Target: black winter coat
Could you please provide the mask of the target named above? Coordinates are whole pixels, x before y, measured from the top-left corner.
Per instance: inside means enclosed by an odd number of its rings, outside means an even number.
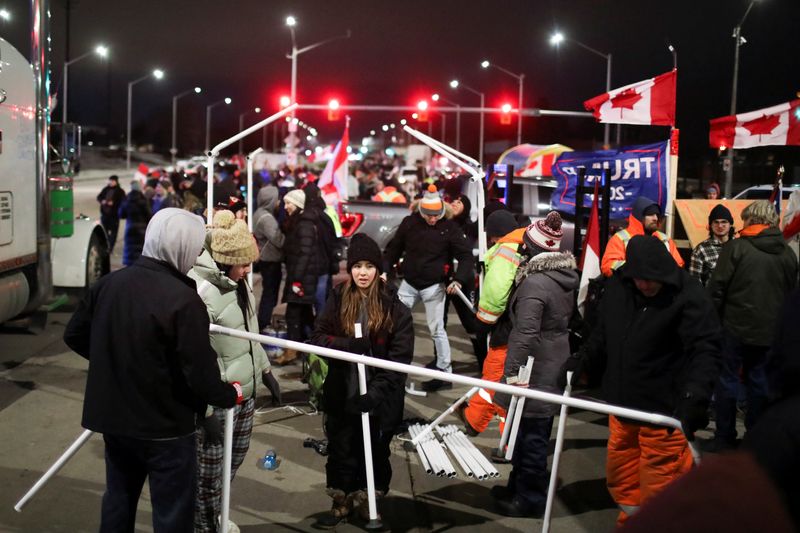
[[[119,217],[127,220],[125,228],[123,256],[123,264],[130,267],[140,256],[143,248],[146,230],[149,221],[151,217],[151,211],[147,200],[143,193],[139,191],[131,191],[122,202],[119,209]]]
[[[711,301],[698,281],[671,262],[668,276],[659,280],[665,284],[654,298],[645,298],[626,275],[627,264],[608,281],[599,305],[598,322],[580,353],[585,359],[590,376],[602,376],[604,400],[612,404],[670,415],[674,413],[679,398],[688,393],[699,399],[709,400],[719,372],[721,336],[719,323]]]
[[[369,332],[372,357],[406,364],[411,364],[414,348],[414,333],[412,316],[407,307],[401,303],[394,291],[384,284],[383,297],[384,309],[390,309],[393,325],[391,331]],[[402,421],[404,401],[406,374],[371,367],[367,367],[367,392],[376,406],[370,414],[377,419],[380,429],[385,432],[393,432]],[[330,414],[339,416],[359,414],[351,406],[354,399],[359,395],[356,365],[335,359],[329,359],[328,373],[323,388],[323,409]],[[344,335],[340,319],[340,312],[343,284],[334,288],[321,315],[317,319],[310,343],[338,350],[348,351],[350,338]]]
[[[474,286],[473,271],[473,260],[472,250],[461,227],[451,220],[441,219],[431,227],[417,211],[403,219],[394,237],[388,245],[384,255],[384,272],[389,271],[393,265],[397,263],[405,251],[401,270],[405,279],[410,285],[419,290],[445,281],[449,278],[452,260],[456,259],[459,263],[453,279],[461,283],[462,287],[467,288]]]
[[[284,248],[287,274],[283,298],[283,302],[313,304],[315,300],[315,292],[319,276],[327,273],[328,263],[321,253],[318,231],[318,216],[315,210],[305,210],[288,217],[284,224],[285,241]],[[303,296],[299,296],[292,291],[292,285],[296,282],[301,282],[304,292]]]
[[[198,295],[194,281],[162,262],[142,256],[133,266],[104,276],[95,284],[72,317],[64,333],[64,340],[69,347],[89,361],[82,426],[93,431],[143,439],[166,439],[192,434],[195,427],[195,414],[204,412],[207,404],[227,408],[235,405],[235,390],[221,380],[216,354],[211,347],[208,334],[209,322],[206,307]]]

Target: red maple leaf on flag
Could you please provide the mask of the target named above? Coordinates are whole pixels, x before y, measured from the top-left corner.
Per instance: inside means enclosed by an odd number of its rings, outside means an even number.
[[[622,108],[633,109],[636,103],[637,103],[643,98],[640,94],[636,92],[634,88],[630,88],[623,91],[618,94],[611,99],[612,108]]]
[[[778,115],[763,115],[763,116],[744,123],[741,125],[750,132],[751,135],[762,135],[771,134],[775,128],[779,125],[780,120]]]

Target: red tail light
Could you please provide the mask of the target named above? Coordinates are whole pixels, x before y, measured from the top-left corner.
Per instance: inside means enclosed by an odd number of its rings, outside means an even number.
[[[342,232],[343,237],[349,237],[353,235],[363,221],[364,215],[360,213],[342,213],[339,215]]]

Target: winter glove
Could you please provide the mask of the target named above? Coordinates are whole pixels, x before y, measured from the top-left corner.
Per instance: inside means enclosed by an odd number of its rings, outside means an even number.
[[[368,394],[359,395],[354,402],[354,406],[357,410],[357,411],[362,413],[371,411],[375,407],[375,403],[370,395]]]
[[[355,338],[349,339],[348,344],[348,350],[349,352],[361,355],[362,354],[366,354],[370,351],[371,347],[370,341],[368,337],[362,337],[360,338]]]
[[[272,373],[273,372],[268,371],[262,373],[262,381],[265,386],[269,391],[272,397],[272,403],[274,406],[278,406],[282,405],[282,399],[280,386],[278,382]]]
[[[236,382],[231,383],[232,387],[235,389],[236,393],[236,405],[240,405],[244,401],[243,392],[240,382],[236,381]]]
[[[210,446],[217,446],[222,444],[223,430],[222,425],[218,418],[213,413],[212,415],[203,419],[199,422],[199,426],[203,429],[204,436],[203,441],[203,448],[206,449]]]
[[[694,433],[698,430],[703,429],[709,424],[708,409],[708,401],[696,397],[690,392],[686,392],[679,401],[676,411],[676,417],[681,423],[684,434],[689,442],[694,440]]]
[[[299,282],[293,282],[291,286],[291,289],[294,294],[300,297],[304,297],[304,291],[301,283]]]
[[[559,372],[557,384],[560,389],[565,389],[567,382],[567,372],[573,372],[572,379],[570,383],[573,387],[579,384],[581,378],[585,370],[585,360],[577,355],[572,355],[563,364]]]

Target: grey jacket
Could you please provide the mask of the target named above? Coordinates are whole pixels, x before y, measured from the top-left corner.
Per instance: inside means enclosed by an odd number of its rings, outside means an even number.
[[[529,388],[560,394],[564,392],[557,387],[558,375],[563,364],[570,355],[567,327],[573,312],[576,290],[579,285],[575,259],[570,252],[540,253],[519,266],[516,276],[516,289],[508,302],[512,325],[504,371],[505,379],[517,376],[520,366],[525,365],[528,357],[533,355],[534,361]],[[556,404],[546,403],[526,399],[524,413],[525,417],[547,417],[555,415],[560,407]],[[508,405],[508,396],[498,395],[500,405]]]
[[[253,230],[260,252],[260,260],[266,262],[281,262],[283,258],[283,249],[285,237],[280,228],[274,215],[279,199],[278,189],[272,185],[268,185],[259,190],[257,200],[258,207],[253,215]]]

